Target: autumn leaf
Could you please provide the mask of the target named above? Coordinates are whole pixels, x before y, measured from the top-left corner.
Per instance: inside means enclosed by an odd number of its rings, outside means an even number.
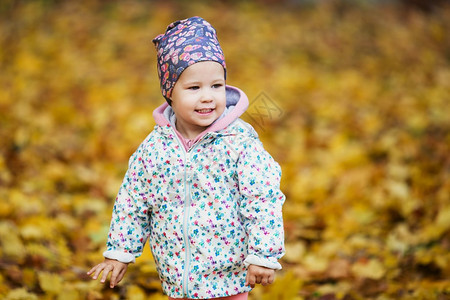
[[[27,291],[27,290],[23,288],[20,288],[12,290],[6,295],[6,299],[9,300],[33,300],[38,299],[38,296],[34,294]]]
[[[367,260],[363,260],[359,261],[354,264],[353,265],[351,269],[352,273],[357,277],[375,279],[375,280],[380,279],[383,277],[386,272],[385,268],[384,267],[380,262],[379,260],[374,259],[371,259]]]
[[[63,288],[63,279],[57,274],[46,272],[39,272],[38,274],[38,278],[40,286],[44,291],[50,294],[57,295],[62,292]]]

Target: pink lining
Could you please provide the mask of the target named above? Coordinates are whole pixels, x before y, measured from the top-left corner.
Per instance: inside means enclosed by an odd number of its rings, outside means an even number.
[[[241,116],[245,111],[248,107],[249,103],[248,99],[244,92],[237,88],[232,86],[227,86],[227,88],[232,89],[238,92],[240,96],[239,100],[234,108],[226,115],[221,119],[218,120],[197,136],[195,139],[191,140],[185,138],[174,128],[176,133],[186,150],[187,150],[207,133],[210,132],[218,131],[225,128],[235,120]],[[168,107],[168,103],[165,102],[153,111],[153,116],[157,125],[164,126],[171,126],[170,122],[166,118],[164,115],[164,110]]]

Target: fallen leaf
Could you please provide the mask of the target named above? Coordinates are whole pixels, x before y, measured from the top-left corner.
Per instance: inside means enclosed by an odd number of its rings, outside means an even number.
[[[385,275],[386,271],[384,267],[379,260],[375,259],[370,259],[366,261],[359,261],[353,264],[351,268],[352,274],[357,277],[364,278],[374,279],[376,280],[380,279]]]
[[[38,276],[39,284],[43,291],[44,291],[49,294],[53,295],[57,295],[62,292],[63,288],[63,278],[61,278],[58,274],[46,272],[38,272]]]

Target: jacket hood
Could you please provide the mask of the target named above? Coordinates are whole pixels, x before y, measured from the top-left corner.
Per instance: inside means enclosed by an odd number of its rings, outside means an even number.
[[[197,136],[194,140],[195,142],[208,132],[215,132],[224,129],[243,114],[249,106],[248,98],[243,91],[235,87],[227,85],[226,88],[226,108],[223,114],[204,131]],[[164,127],[167,126],[172,126],[180,137],[181,136],[175,128],[175,118],[173,110],[167,103],[163,103],[153,111],[153,116],[157,125]]]

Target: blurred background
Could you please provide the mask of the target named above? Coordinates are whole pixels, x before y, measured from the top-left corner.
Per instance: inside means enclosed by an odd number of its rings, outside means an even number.
[[[295,299],[449,299],[450,295],[450,7],[447,1],[313,1],[309,0],[199,1],[58,1],[54,0],[28,1],[1,0],[0,5],[0,299],[164,299],[149,249],[129,270],[123,282],[113,290],[86,277],[86,271],[102,259],[113,203],[127,166],[128,158],[154,126],[152,111],[164,101],[160,93],[155,61],[156,53],[151,40],[175,20],[197,15],[206,19],[217,29],[228,67],[228,84],[239,87],[247,93],[251,104],[243,118],[254,126],[267,149],[283,167],[282,188],[287,197],[284,213],[287,251],[275,283],[269,287],[258,287],[251,294],[251,300]]]

